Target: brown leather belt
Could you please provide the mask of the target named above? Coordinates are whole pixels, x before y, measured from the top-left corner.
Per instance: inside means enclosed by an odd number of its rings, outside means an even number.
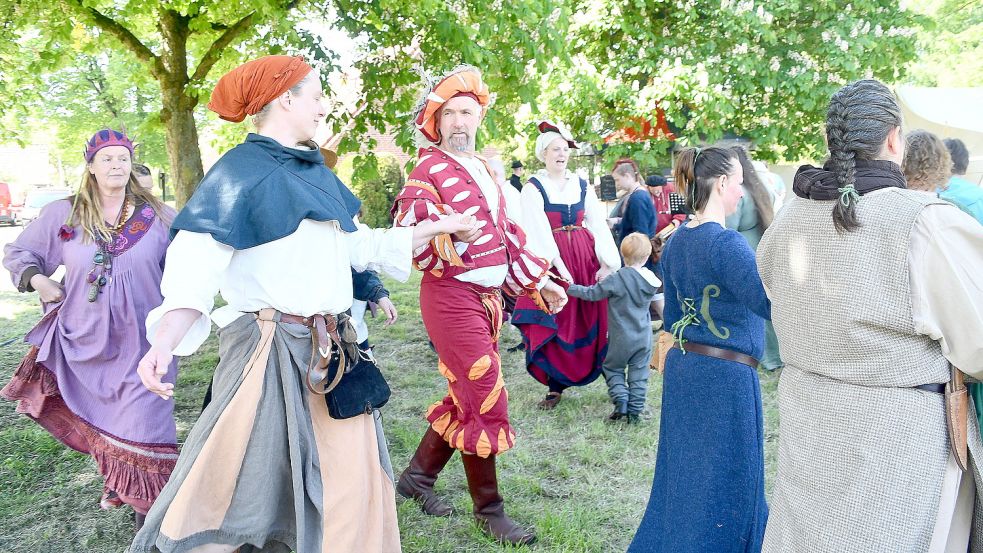
[[[759,361],[752,356],[739,352],[727,349],[687,341],[684,346],[685,349],[681,348],[678,342],[675,342],[672,347],[678,349],[687,353],[691,352],[724,360],[732,361],[744,364],[754,369],[758,367]]]
[[[565,231],[570,232],[577,229],[586,228],[580,225],[564,225],[566,226],[557,227],[552,229],[553,232],[561,231]]]
[[[302,325],[311,329],[312,343],[311,359],[309,365],[306,378],[307,387],[312,392],[319,394],[327,394],[337,386],[346,371],[346,357],[342,345],[342,340],[338,330],[338,318],[332,314],[323,315],[319,314],[305,317],[275,311],[275,315],[269,320]],[[327,380],[333,348],[337,348],[338,359],[338,367],[334,378],[329,384]],[[263,319],[264,312],[257,314]]]

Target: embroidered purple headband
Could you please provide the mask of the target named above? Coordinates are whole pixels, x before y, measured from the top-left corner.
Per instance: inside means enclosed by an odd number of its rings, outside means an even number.
[[[84,153],[84,158],[87,163],[91,163],[92,159],[98,151],[106,147],[113,146],[122,146],[127,148],[132,156],[134,147],[132,141],[123,133],[108,128],[99,131],[93,135],[87,143]]]

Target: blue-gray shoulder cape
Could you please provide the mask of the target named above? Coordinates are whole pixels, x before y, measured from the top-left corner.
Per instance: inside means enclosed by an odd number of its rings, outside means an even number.
[[[215,240],[236,249],[247,249],[285,237],[295,232],[302,220],[337,221],[344,232],[353,232],[357,229],[352,219],[359,212],[360,202],[324,163],[319,149],[305,150],[284,147],[273,139],[250,133],[245,141],[226,153],[207,173],[188,202],[171,224],[171,238],[180,230],[211,234]]]

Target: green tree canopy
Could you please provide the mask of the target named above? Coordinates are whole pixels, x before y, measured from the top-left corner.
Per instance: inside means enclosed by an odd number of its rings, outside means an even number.
[[[38,104],[50,108],[46,79],[62,70],[61,79],[70,79],[84,56],[111,60],[122,54],[133,67],[129,75],[114,74],[128,83],[112,83],[111,90],[146,90],[139,85],[149,82],[156,88],[157,101],[144,103],[158,108],[156,122],[149,116],[147,125],[159,124],[164,136],[172,180],[179,204],[186,200],[203,174],[198,131],[210,90],[221,73],[248,59],[270,53],[297,53],[305,55],[325,77],[335,66],[336,53],[302,24],[311,20],[327,21],[348,33],[360,46],[357,68],[363,81],[364,109],[342,143],[341,152],[363,149],[362,137],[370,127],[384,129],[403,124],[416,93],[418,64],[441,71],[463,62],[494,69],[493,84],[499,85],[499,107],[490,120],[492,134],[498,121],[509,121],[510,107],[536,94],[528,68],[545,69],[545,61],[557,53],[566,18],[564,10],[545,0],[517,0],[505,6],[471,0],[399,2],[391,1],[296,1],[251,0],[233,3],[203,0],[175,0],[161,3],[142,0],[0,0],[3,21],[0,31],[0,91],[8,101],[0,106],[5,133],[16,132],[9,121],[26,121]],[[338,128],[350,124],[351,115],[342,114],[332,122]],[[403,133],[400,143],[409,148],[409,133]],[[539,25],[545,20],[556,24],[548,29]],[[373,169],[374,162],[361,165]]]
[[[573,63],[555,63],[544,77],[551,82],[544,95],[544,113],[564,121],[584,139],[596,139],[639,119],[655,120],[657,107],[665,111],[669,124],[684,143],[712,142],[730,133],[753,140],[759,146],[759,157],[795,159],[816,154],[823,145],[822,125],[829,97],[840,85],[869,75],[890,83],[898,79],[914,55],[914,36],[919,17],[900,9],[896,0],[862,0],[846,3],[829,0],[682,0],[676,1],[574,0],[574,16],[567,48]],[[667,141],[613,147],[607,157],[631,152],[648,166],[667,149]]]
[[[927,86],[960,87],[974,87],[983,86],[983,21],[983,0],[920,0],[912,3],[912,9],[928,17],[927,29],[918,35],[918,54],[908,79],[911,83]]]

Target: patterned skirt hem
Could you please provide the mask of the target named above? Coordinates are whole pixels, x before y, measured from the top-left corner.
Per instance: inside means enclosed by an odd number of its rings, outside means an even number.
[[[62,443],[75,450],[92,456],[105,483],[106,496],[114,492],[122,502],[130,505],[138,512],[145,513],[164,487],[178,457],[177,444],[135,444],[115,438],[80,418],[67,407],[60,393],[55,375],[44,366],[36,362],[38,348],[32,347],[18,367],[10,381],[0,392],[0,398],[17,402],[17,411],[31,418]],[[106,505],[113,505],[114,501],[108,501]]]

